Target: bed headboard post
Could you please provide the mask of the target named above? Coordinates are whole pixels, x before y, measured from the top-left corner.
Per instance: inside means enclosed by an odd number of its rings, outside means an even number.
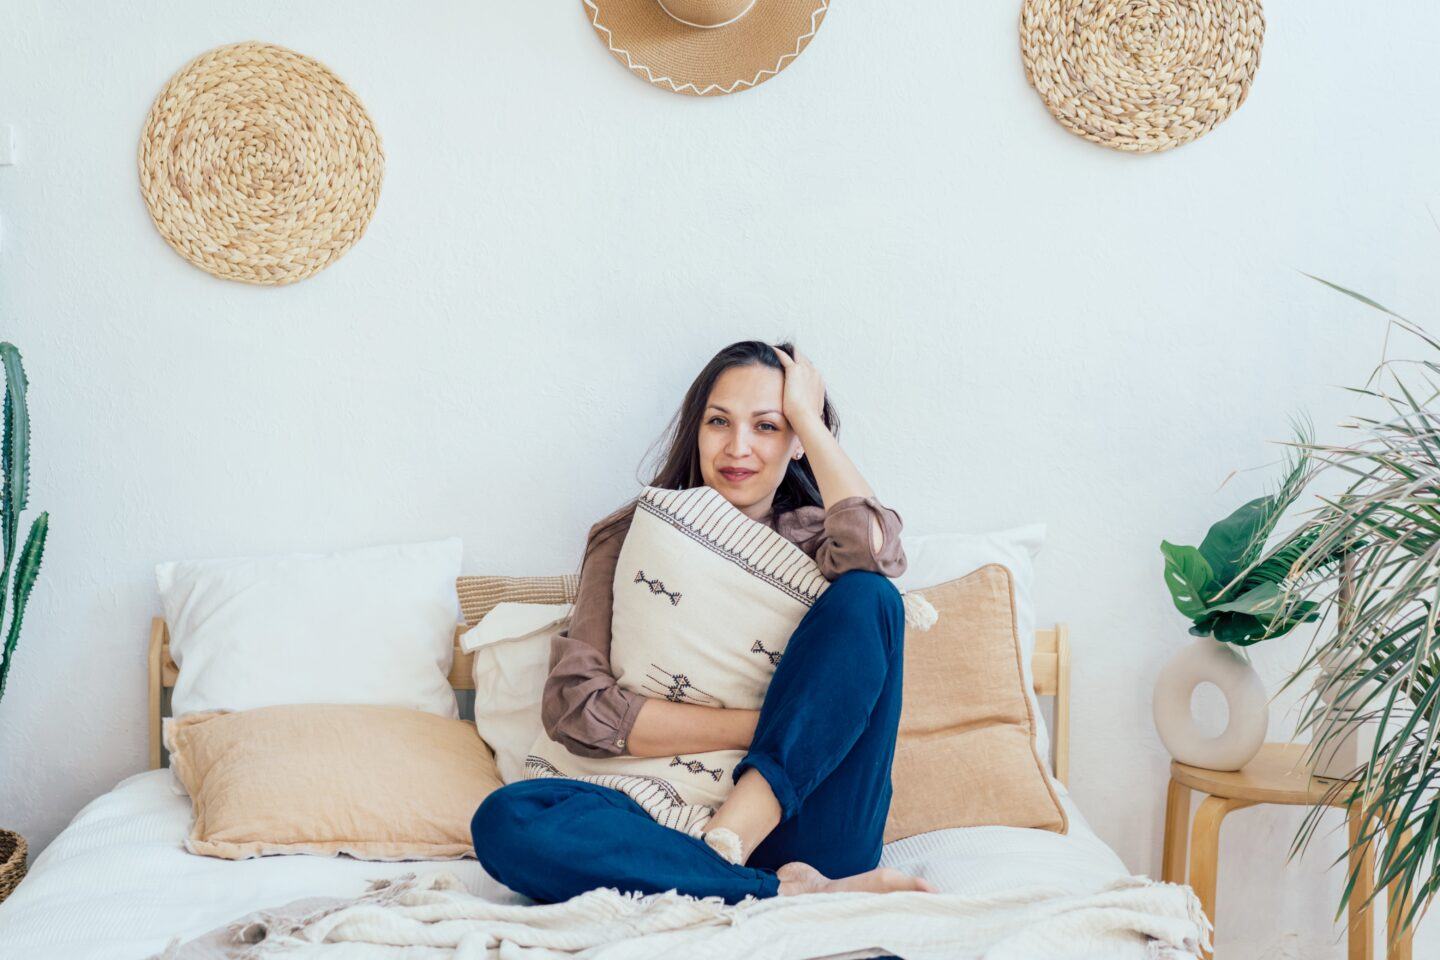
[[[1057,671],[1054,713],[1055,723],[1055,769],[1057,779],[1068,787],[1070,724],[1070,648],[1067,625],[1058,623],[1055,627],[1056,639]]]
[[[148,712],[150,769],[159,769],[162,763],[161,720],[164,683],[162,667],[167,651],[167,627],[163,618],[155,616],[152,620],[147,661],[149,695]]]
[[[1050,628],[1037,630],[1032,665],[1034,689],[1038,696],[1054,697],[1052,741],[1053,767],[1057,779],[1068,787],[1070,727],[1070,648],[1067,625],[1059,622]]]

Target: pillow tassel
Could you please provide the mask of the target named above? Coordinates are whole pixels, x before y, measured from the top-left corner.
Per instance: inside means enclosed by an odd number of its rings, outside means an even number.
[[[729,863],[744,866],[741,842],[739,836],[728,828],[716,828],[702,833],[703,841]]]
[[[902,598],[905,614],[905,623],[919,630],[925,631],[930,629],[938,620],[938,613],[932,604],[921,595],[910,592],[902,592]]]

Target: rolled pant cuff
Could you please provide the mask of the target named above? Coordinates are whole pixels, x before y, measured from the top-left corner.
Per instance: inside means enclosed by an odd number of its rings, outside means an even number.
[[[777,761],[765,754],[747,754],[735,767],[732,774],[732,780],[737,783],[746,767],[754,767],[762,775],[769,785],[781,807],[781,822],[788,820],[798,810],[800,799],[788,776]]]
[[[764,871],[762,876],[758,883],[758,888],[755,896],[761,900],[779,895],[780,882],[776,873],[769,871]]]

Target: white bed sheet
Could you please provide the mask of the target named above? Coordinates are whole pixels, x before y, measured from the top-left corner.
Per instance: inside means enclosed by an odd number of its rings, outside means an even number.
[[[35,861],[26,879],[0,907],[0,958],[34,960],[141,960],[161,951],[173,936],[195,937],[253,910],[313,895],[353,896],[363,892],[369,879],[443,870],[455,873],[472,893],[501,902],[529,902],[488,876],[475,860],[380,862],[298,855],[227,861],[188,854],[181,844],[191,825],[190,799],[172,791],[169,771],[155,770],[133,775],[87,805]],[[1067,794],[1061,795],[1070,817],[1069,834],[1004,827],[980,827],[937,831],[887,844],[881,863],[925,876],[944,891],[982,895],[1029,884],[1055,885],[1065,892],[1089,892],[1128,872],[1118,856],[1095,834]]]

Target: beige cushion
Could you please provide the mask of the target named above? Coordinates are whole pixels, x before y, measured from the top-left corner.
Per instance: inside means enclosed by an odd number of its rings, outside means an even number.
[[[578,590],[578,573],[561,575],[537,576],[466,575],[456,578],[456,589],[463,621],[469,626],[474,626],[500,602],[514,602],[540,604],[574,603]]]
[[[963,577],[917,591],[933,604],[940,618],[929,631],[906,630],[902,713],[892,774],[893,795],[884,837],[886,842],[937,829],[986,825],[1029,827],[1066,833],[1069,822],[1037,749],[1033,701],[1026,695],[1010,570],[991,563]]]
[[[270,854],[350,855],[365,860],[435,860],[474,857],[469,824],[482,799],[501,784],[492,755],[471,723],[397,706],[305,704],[265,707],[242,711],[192,713],[168,723],[165,738],[175,772],[193,799],[194,825],[184,844],[189,852],[228,859],[242,859]]]

